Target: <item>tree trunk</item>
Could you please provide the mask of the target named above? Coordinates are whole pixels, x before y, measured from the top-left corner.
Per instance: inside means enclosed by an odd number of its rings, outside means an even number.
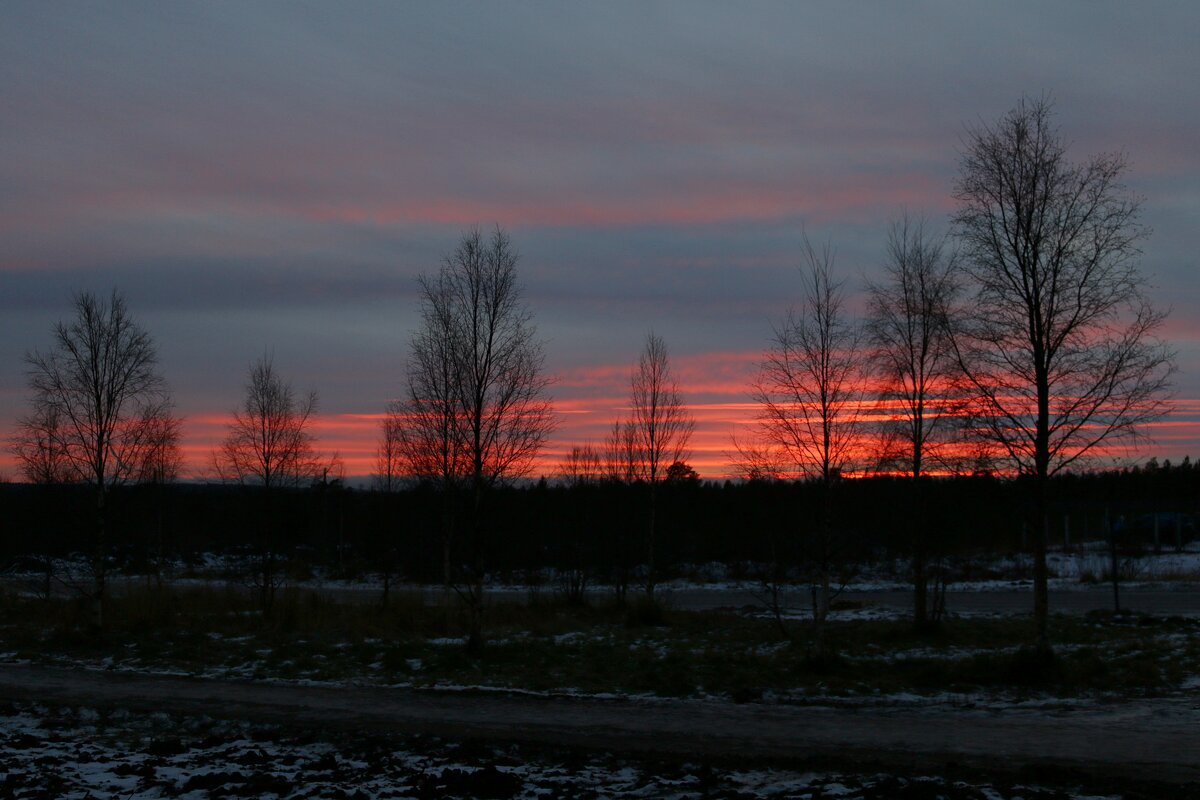
[[[1040,654],[1050,655],[1052,651],[1048,630],[1048,570],[1046,560],[1048,519],[1047,512],[1047,480],[1043,475],[1039,475],[1035,489],[1035,499],[1032,524],[1032,532],[1034,595],[1035,647]]]
[[[654,593],[656,581],[655,568],[656,521],[657,503],[657,492],[656,479],[652,476],[650,481],[649,492],[649,521],[647,539],[647,563],[646,590],[647,600],[652,603],[654,599]]]
[[[925,560],[923,554],[919,553],[913,557],[912,567],[913,571],[914,591],[913,625],[915,629],[922,630],[928,626],[928,576],[925,569]]]
[[[485,487],[481,465],[476,462],[472,502],[471,527],[472,583],[467,592],[468,608],[468,635],[466,647],[469,654],[477,656],[482,652],[484,645],[483,625],[484,605],[484,579],[485,547],[482,509]]]
[[[1037,416],[1035,438],[1035,494],[1033,528],[1034,586],[1035,648],[1041,655],[1049,656],[1053,653],[1048,632],[1048,571],[1046,561],[1048,522],[1049,461],[1049,380],[1040,346],[1035,346],[1037,405]]]
[[[925,507],[920,478],[920,458],[918,449],[914,458],[912,484],[913,509],[909,517],[909,525],[912,526],[909,540],[913,549],[912,564],[914,596],[913,624],[915,629],[922,630],[928,625],[928,586]]]
[[[96,627],[102,630],[104,626],[104,603],[106,591],[106,560],[105,553],[107,545],[106,516],[106,493],[103,479],[98,484],[97,495],[96,534],[95,551],[93,559],[94,585],[93,605],[94,609],[94,619]]]
[[[813,594],[813,633],[815,650],[819,658],[823,658],[827,648],[825,629],[831,603],[831,585],[832,537],[831,516],[832,508],[830,479],[826,470],[826,476],[822,482],[822,515],[818,531],[818,582]]]
[[[1046,549],[1048,521],[1044,512],[1040,514],[1040,523],[1034,530],[1034,609],[1036,632],[1036,647],[1039,652],[1050,653],[1052,649],[1048,632],[1048,570],[1046,560]]]

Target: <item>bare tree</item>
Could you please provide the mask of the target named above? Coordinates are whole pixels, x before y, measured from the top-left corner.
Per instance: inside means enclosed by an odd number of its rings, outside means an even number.
[[[308,485],[320,474],[323,466],[315,452],[309,423],[318,403],[315,391],[298,398],[290,383],[276,373],[271,355],[267,354],[250,365],[242,407],[233,411],[226,437],[213,456],[217,472],[223,479],[258,489],[262,504],[256,570],[260,599],[264,607],[271,607],[280,577],[277,570],[278,526],[274,506],[276,493],[283,489],[293,489]]]
[[[424,300],[421,308],[422,326],[411,338],[404,396],[388,404],[384,435],[393,437],[400,473],[435,487],[440,492],[442,504],[440,530],[443,560],[443,581],[448,593],[453,583],[452,552],[455,545],[460,492],[466,488],[470,476],[465,435],[461,423],[459,407],[459,360],[456,348],[460,335],[450,299],[441,295],[440,278],[423,275],[419,280]]]
[[[595,544],[595,532],[600,524],[597,515],[595,488],[607,477],[605,460],[600,451],[589,441],[581,445],[574,445],[564,457],[560,467],[561,478],[574,496],[568,510],[572,522],[563,528],[564,536],[554,545],[557,591],[569,604],[580,605],[586,603],[586,590],[598,556]]]
[[[637,479],[638,471],[637,447],[635,429],[629,422],[618,417],[614,421],[612,429],[605,440],[603,456],[606,476],[609,480],[619,483],[632,483]]]
[[[483,645],[483,593],[487,543],[485,497],[491,488],[527,473],[553,426],[552,406],[545,393],[549,380],[543,375],[543,351],[516,277],[517,255],[504,231],[497,229],[486,241],[477,230],[466,234],[435,276],[422,276],[422,329],[414,335],[410,350],[408,392],[401,416],[409,435],[400,441],[411,463],[421,471],[435,474],[434,469],[469,488],[468,562],[460,595],[467,605],[469,622],[468,649],[476,653]]]
[[[656,576],[655,557],[657,530],[658,483],[666,479],[668,466],[684,459],[695,425],[693,417],[684,404],[677,383],[671,371],[668,350],[662,338],[651,332],[647,336],[644,349],[631,376],[631,415],[625,426],[624,439],[632,445],[634,476],[647,483],[649,494],[649,502],[646,541],[646,596],[653,601]]]
[[[380,439],[376,449],[376,469],[372,482],[375,489],[385,493],[395,492],[401,487],[404,474],[403,467],[403,455],[401,445],[402,426],[396,415],[389,411],[382,420],[380,427]]]
[[[1034,555],[1034,604],[1038,650],[1049,654],[1046,542],[1047,478],[1108,444],[1134,441],[1145,432],[1145,424],[1165,414],[1173,354],[1154,334],[1165,317],[1145,300],[1137,264],[1138,244],[1149,232],[1138,223],[1139,200],[1120,183],[1127,163],[1121,154],[1100,154],[1080,164],[1069,162],[1062,137],[1053,125],[1050,101],[1025,99],[994,124],[968,130],[956,185],[955,232],[965,257],[964,267],[971,284],[970,314],[963,314],[954,338],[960,363],[974,395],[983,434],[999,446],[1012,465],[1032,482],[1031,524]]]
[[[813,587],[813,621],[818,645],[822,647],[822,635],[832,596],[832,573],[839,550],[834,534],[832,492],[833,485],[860,454],[861,415],[863,395],[863,356],[860,329],[846,316],[844,284],[833,277],[833,255],[828,247],[818,251],[806,237],[803,245],[806,264],[803,305],[791,311],[783,325],[775,329],[772,345],[765,355],[752,394],[759,405],[758,430],[766,451],[784,455],[798,474],[819,480],[823,494],[821,523],[812,537],[811,557],[815,571]]]
[[[163,485],[172,483],[178,479],[183,469],[183,458],[179,445],[181,434],[182,420],[171,412],[170,407],[163,407],[146,412],[140,421],[145,427],[144,445],[134,469],[137,483]]]
[[[77,482],[81,477],[67,456],[59,423],[59,415],[54,407],[33,408],[31,413],[18,419],[16,428],[9,441],[11,451],[15,455],[21,476],[26,482],[36,485],[44,492],[52,492],[61,485]],[[43,536],[30,536],[33,551],[41,556],[43,574],[41,597],[45,600],[51,599],[55,576],[54,545]]]
[[[317,397],[314,391],[298,398],[291,385],[274,371],[272,355],[267,354],[250,365],[242,407],[233,411],[226,437],[214,455],[218,475],[244,485],[259,486],[267,490],[279,488],[295,488],[308,484],[319,474],[320,464],[314,450],[314,439],[309,429],[311,415],[316,411]]]
[[[868,284],[868,318],[866,329],[870,357],[880,382],[881,403],[887,417],[881,439],[894,445],[896,458],[911,478],[913,508],[901,524],[907,524],[914,588],[914,625],[925,626],[927,618],[928,563],[930,540],[921,482],[927,459],[945,457],[943,446],[954,441],[959,409],[955,389],[958,372],[948,328],[948,313],[957,291],[955,259],[945,250],[944,241],[928,234],[922,221],[910,221],[907,216],[893,224],[889,234],[883,283]]]
[[[171,403],[165,382],[157,370],[157,351],[150,336],[132,320],[122,297],[114,290],[107,302],[87,292],[75,296],[75,319],[54,327],[54,346],[46,352],[35,351],[25,355],[33,411],[23,428],[49,449],[41,454],[58,464],[51,467],[58,477],[74,477],[93,485],[97,499],[93,561],[94,589],[92,595],[98,625],[102,625],[109,543],[107,500],[112,487],[140,478],[151,452],[164,446],[164,437],[172,442],[178,437],[178,426],[163,423],[171,418]]]
[[[783,480],[795,471],[789,469],[787,465],[789,458],[787,452],[763,438],[761,430],[757,424],[751,436],[732,435],[730,440],[731,450],[725,452],[728,463],[735,473],[747,481],[774,481]]]
[[[381,421],[379,442],[376,449],[376,469],[372,479],[373,494],[366,502],[371,510],[370,524],[367,528],[368,556],[379,571],[382,586],[381,605],[387,607],[393,579],[398,576],[401,550],[395,515],[390,513],[394,507],[390,496],[399,491],[411,477],[405,472],[403,449],[401,443],[402,430],[401,422],[389,406],[389,411]]]
[[[60,424],[60,414],[54,406],[34,407],[30,414],[22,417],[18,420],[16,429],[10,440],[10,447],[16,458],[21,475],[29,483],[45,485],[62,484],[76,481],[81,477],[68,456]]]
[[[574,445],[563,459],[560,469],[563,479],[572,485],[585,485],[597,483],[604,478],[606,472],[603,456],[590,442],[582,445]]]
[[[638,461],[636,437],[633,424],[619,417],[614,420],[603,446],[604,479],[611,484],[621,484],[632,485],[638,478]],[[630,532],[630,525],[618,524],[613,526],[612,536],[605,538],[607,559],[611,568],[610,576],[617,604],[623,606],[626,602],[635,559],[633,537]],[[628,513],[629,509],[623,507],[614,511],[623,515]]]

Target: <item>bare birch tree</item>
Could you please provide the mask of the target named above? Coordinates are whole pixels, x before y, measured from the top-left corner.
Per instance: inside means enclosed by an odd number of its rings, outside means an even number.
[[[435,276],[422,276],[422,328],[414,336],[410,350],[408,392],[401,416],[410,435],[400,441],[412,464],[431,473],[435,468],[463,483],[469,493],[468,559],[459,592],[468,609],[468,651],[477,652],[483,647],[484,580],[488,539],[485,500],[490,489],[527,473],[553,427],[552,406],[545,392],[544,357],[529,310],[523,301],[516,273],[517,255],[504,231],[497,229],[486,241],[477,230],[466,234]]]
[[[386,430],[394,439],[401,473],[438,489],[442,503],[440,528],[443,582],[448,593],[453,583],[452,552],[455,545],[461,493],[468,485],[470,474],[466,441],[459,410],[459,359],[456,349],[460,334],[450,299],[442,294],[441,277],[422,275],[420,285],[424,301],[421,309],[422,327],[412,335],[403,396],[388,405]]]
[[[839,548],[833,524],[832,486],[861,454],[861,408],[864,394],[861,331],[846,314],[844,283],[834,279],[832,253],[827,246],[819,251],[805,238],[804,298],[800,307],[791,311],[783,324],[775,329],[772,344],[766,353],[753,388],[753,396],[759,405],[758,430],[767,450],[785,455],[799,474],[819,480],[823,493],[821,523],[811,537],[811,556],[815,570],[813,590],[813,622],[818,646],[822,646],[822,636],[832,597],[831,582]]]
[[[280,578],[277,568],[279,525],[275,509],[276,495],[280,490],[299,488],[308,485],[321,473],[322,465],[314,447],[314,439],[310,429],[312,415],[316,411],[317,397],[314,391],[299,398],[291,385],[274,370],[272,355],[267,354],[250,365],[242,407],[234,410],[226,437],[213,456],[217,473],[224,479],[258,490],[262,505],[255,579],[263,607],[271,607]]]
[[[884,437],[896,445],[895,457],[912,479],[912,508],[902,524],[907,524],[914,588],[914,625],[925,626],[927,618],[928,559],[930,542],[921,483],[927,460],[944,456],[942,445],[952,442],[959,409],[955,389],[958,370],[949,336],[948,313],[957,291],[955,259],[945,250],[944,241],[928,234],[922,221],[912,221],[906,216],[890,229],[883,282],[868,284],[868,316],[866,331],[870,358],[880,382],[880,398],[886,416]]]
[[[647,483],[649,494],[649,502],[645,551],[647,572],[646,577],[646,596],[653,601],[656,580],[656,551],[658,504],[658,486],[667,476],[667,469],[673,462],[684,460],[695,425],[693,416],[686,408],[670,366],[669,354],[664,340],[652,332],[647,335],[644,349],[631,376],[631,411],[625,434],[632,443],[635,477]]]
[[[34,435],[34,448],[46,448],[40,456],[56,462],[54,477],[73,477],[93,485],[97,497],[93,559],[94,585],[92,595],[97,624],[102,626],[109,550],[108,496],[113,487],[138,479],[151,452],[163,446],[162,436],[178,438],[178,426],[159,424],[171,417],[171,402],[167,387],[157,368],[157,352],[151,337],[133,321],[120,294],[114,290],[107,301],[85,292],[75,296],[75,319],[55,325],[53,347],[47,352],[33,351],[25,357],[33,410],[24,429]]]
[[[298,398],[291,384],[275,372],[272,355],[264,355],[249,367],[242,407],[234,410],[227,434],[215,456],[219,475],[244,485],[259,486],[265,489],[296,488],[306,485],[319,474],[321,466],[314,448],[314,439],[310,430],[311,415],[316,412],[317,398],[315,391]]]
[[[1155,335],[1164,318],[1141,293],[1144,280],[1138,269],[1139,244],[1149,233],[1138,221],[1140,200],[1121,184],[1127,163],[1121,154],[1100,154],[1078,164],[1068,160],[1065,142],[1052,122],[1052,104],[1046,98],[1024,99],[996,123],[969,129],[960,160],[954,230],[965,257],[964,268],[970,284],[969,312],[962,315],[954,337],[961,366],[974,396],[983,433],[1031,483],[1031,526],[1034,561],[1034,610],[1038,651],[1049,655],[1046,545],[1048,478],[1109,444],[1134,442],[1145,433],[1145,425],[1166,413],[1173,354]]]

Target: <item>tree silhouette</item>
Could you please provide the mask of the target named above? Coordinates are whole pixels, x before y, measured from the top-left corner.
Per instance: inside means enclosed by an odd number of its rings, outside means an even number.
[[[77,481],[81,475],[68,456],[59,412],[55,406],[36,406],[31,413],[20,418],[10,441],[10,448],[16,458],[21,476],[29,483],[45,485],[62,484]]]
[[[543,368],[544,357],[529,310],[523,301],[516,274],[517,256],[507,235],[498,228],[486,242],[477,230],[465,235],[436,275],[422,275],[422,328],[413,335],[409,356],[407,397],[393,410],[401,427],[401,448],[416,475],[444,475],[443,493],[461,484],[469,494],[468,560],[460,593],[469,613],[468,651],[477,652],[483,647],[483,593],[488,535],[485,501],[490,489],[527,473],[554,424]]]
[[[955,395],[956,364],[948,326],[948,313],[957,291],[955,260],[945,250],[943,241],[928,234],[922,221],[912,222],[906,216],[890,229],[883,282],[869,284],[866,333],[870,359],[880,380],[882,408],[889,418],[884,424],[884,440],[895,445],[893,453],[886,453],[912,477],[912,509],[903,524],[909,528],[908,543],[911,553],[914,590],[914,624],[920,628],[927,622],[927,563],[931,539],[923,502],[921,480],[928,458],[940,455],[938,446],[952,440],[961,406]]]
[[[813,616],[815,635],[819,647],[830,605],[832,573],[839,550],[834,531],[832,488],[843,472],[851,466],[861,444],[861,408],[863,396],[863,356],[860,329],[846,316],[844,284],[833,277],[833,255],[828,247],[818,251],[806,237],[804,241],[805,272],[803,301],[799,309],[792,309],[784,323],[775,329],[772,345],[765,355],[752,394],[759,405],[758,432],[767,446],[761,450],[770,460],[787,459],[801,475],[816,478],[822,486],[822,519],[811,537],[811,556],[815,569]],[[748,448],[740,448],[744,456],[753,452]]]
[[[33,351],[25,356],[33,410],[21,428],[34,436],[24,444],[46,449],[37,457],[51,470],[45,477],[76,479],[89,483],[95,489],[96,507],[93,564],[94,585],[92,595],[97,624],[102,626],[109,550],[108,496],[113,487],[144,477],[157,455],[171,452],[179,436],[167,387],[157,368],[157,352],[151,337],[133,321],[120,294],[114,289],[107,302],[87,292],[75,295],[75,319],[55,325],[53,347],[47,351]]]
[[[1049,99],[1025,99],[998,121],[969,130],[959,168],[954,225],[970,287],[969,312],[961,315],[954,336],[958,360],[974,397],[982,435],[994,442],[1017,470],[1032,481],[1031,523],[1034,558],[1034,604],[1038,650],[1049,654],[1046,540],[1048,478],[1107,444],[1137,440],[1149,422],[1166,413],[1168,381],[1173,368],[1171,351],[1153,335],[1165,318],[1142,295],[1143,279],[1137,268],[1138,244],[1149,232],[1138,223],[1139,200],[1120,183],[1127,166],[1121,154],[1100,154],[1078,164],[1068,161],[1065,142],[1053,124]]]
[[[322,472],[322,465],[315,451],[309,422],[318,405],[315,391],[298,398],[290,383],[275,372],[272,355],[267,354],[250,365],[242,406],[234,410],[226,437],[214,454],[214,463],[218,474],[224,479],[259,490],[262,517],[259,527],[256,578],[263,608],[271,606],[280,581],[277,565],[279,526],[275,497],[281,489],[295,489],[309,485]]]
[[[632,446],[634,476],[648,485],[649,501],[645,553],[647,561],[646,596],[653,601],[656,580],[656,565],[655,556],[657,533],[658,485],[667,478],[667,470],[670,465],[687,457],[687,448],[695,426],[694,419],[683,403],[677,383],[671,371],[668,351],[664,340],[652,332],[647,335],[644,349],[631,376],[631,417],[625,424],[625,435]]]

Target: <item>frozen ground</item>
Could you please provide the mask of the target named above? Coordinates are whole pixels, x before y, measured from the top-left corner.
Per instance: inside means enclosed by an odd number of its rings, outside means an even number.
[[[864,762],[862,770],[824,769],[818,764],[774,764],[734,757],[654,758],[557,747],[537,747],[501,742],[380,734],[336,735],[321,729],[193,715],[146,713],[30,703],[0,704],[0,797],[108,799],[257,797],[262,798],[540,798],[719,798],[745,800],[772,798],[944,798],[948,800],[1054,800],[1129,797],[1128,789],[1154,790],[1135,781],[1104,779],[1066,772],[1030,778],[982,777],[950,768],[937,773],[881,771]],[[1188,797],[1187,786],[1169,786],[1172,797]]]

